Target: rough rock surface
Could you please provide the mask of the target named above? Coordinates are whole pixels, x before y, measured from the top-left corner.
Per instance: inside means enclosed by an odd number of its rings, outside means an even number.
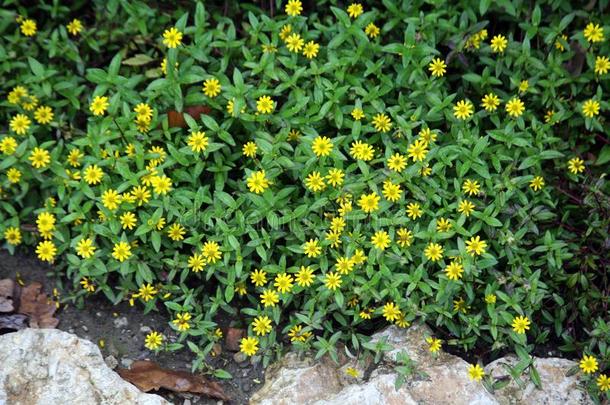
[[[74,335],[54,329],[25,329],[21,331],[0,336],[0,404],[22,405],[75,404],[98,404],[119,405],[128,404],[151,405],[170,404],[158,395],[143,393],[123,379],[106,365],[97,346],[90,342],[79,338]]]
[[[539,375],[541,383],[541,389],[537,388],[529,378],[527,374],[521,377],[520,385],[512,379],[507,386],[495,392],[495,396],[501,405],[516,404],[520,405],[539,404],[594,404],[589,396],[579,383],[578,374],[567,376],[569,370],[576,366],[575,362],[566,359],[556,358],[535,358],[534,365]],[[506,377],[510,375],[507,367],[516,365],[518,361],[515,356],[508,356],[489,363],[485,368],[486,373],[497,379]]]
[[[432,334],[426,326],[416,326],[404,330],[393,326],[373,335],[373,341],[383,339],[395,348],[384,354],[384,362],[371,372],[366,379],[362,378],[365,373],[361,369],[359,378],[345,378],[345,368],[356,364],[345,361],[338,365],[328,361],[314,362],[310,359],[301,360],[292,352],[268,372],[264,386],[251,397],[251,405],[290,404],[347,405],[450,404],[454,405],[467,404],[481,405],[508,404],[588,404],[592,403],[580,386],[577,376],[566,377],[566,371],[577,363],[558,358],[534,359],[544,388],[540,391],[524,376],[522,389],[514,382],[493,394],[489,393],[482,384],[470,380],[467,371],[469,364],[460,358],[441,351],[436,357],[430,353],[425,338]],[[405,351],[415,365],[414,371],[399,390],[395,389],[396,374],[394,366],[401,351]],[[486,372],[495,377],[504,377],[507,373],[502,363],[516,364],[514,358],[506,357],[487,365]]]

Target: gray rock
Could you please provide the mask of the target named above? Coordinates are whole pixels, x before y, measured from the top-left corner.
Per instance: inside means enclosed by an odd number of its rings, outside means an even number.
[[[489,363],[485,368],[486,373],[497,379],[509,378],[510,382],[506,387],[495,391],[495,395],[501,405],[558,404],[594,404],[584,389],[578,374],[567,376],[569,370],[578,366],[577,362],[559,358],[535,358],[533,363],[540,377],[541,386],[539,390],[529,377],[529,371],[520,377],[518,382],[511,378],[509,370],[519,362],[515,356],[508,356]]]
[[[140,332],[143,334],[147,334],[151,332],[153,330],[150,327],[146,326],[141,326],[140,328]]]
[[[121,364],[122,368],[124,368],[129,369],[133,363],[133,360],[128,358],[122,358],[121,360]]]
[[[25,329],[21,331],[0,336],[0,400],[0,404],[29,405],[37,405],[60,404],[64,405],[89,404],[119,405],[128,404],[151,405],[165,405],[170,403],[159,396],[140,392],[137,388],[122,379],[106,365],[98,348],[95,344],[68,333],[54,329]]]
[[[107,356],[104,360],[107,366],[111,368],[111,369],[115,369],[118,365],[118,361],[117,360],[114,356],[110,355],[111,356]]]
[[[113,320],[114,326],[116,328],[125,328],[128,324],[128,320],[127,318],[123,316],[124,317],[120,317]]]

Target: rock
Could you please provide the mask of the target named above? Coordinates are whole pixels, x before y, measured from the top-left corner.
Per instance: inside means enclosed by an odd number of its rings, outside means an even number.
[[[116,328],[123,328],[127,326],[128,324],[128,319],[125,317],[121,317],[113,320],[114,326]]]
[[[134,360],[127,358],[122,358],[121,361],[121,366],[124,368],[129,369],[133,363],[134,361]]]
[[[274,405],[311,404],[329,397],[339,392],[342,387],[335,367],[326,361],[315,362],[310,359],[300,360],[295,353],[288,353],[280,362],[266,371],[266,383],[260,390],[253,394],[250,400],[251,405]]]
[[[86,325],[82,325],[81,328],[84,330],[82,331],[88,332],[89,329],[88,328]]]
[[[150,327],[146,326],[141,326],[140,328],[140,332],[143,334],[147,334],[151,332],[153,330]]]
[[[513,367],[519,362],[515,356],[508,356],[489,363],[485,368],[486,373],[495,378],[510,378],[510,383],[505,387],[495,391],[495,396],[501,405],[510,404],[520,405],[533,404],[594,404],[580,382],[577,374],[567,377],[568,370],[578,366],[577,362],[559,358],[534,358],[534,365],[539,375],[542,389],[538,389],[530,379],[527,372],[520,379],[522,383],[522,388],[510,377],[508,368]]]
[[[114,356],[110,355],[111,356],[107,356],[104,360],[107,366],[111,368],[111,369],[115,369],[118,365],[118,361],[117,360]]]
[[[241,352],[238,352],[233,355],[233,360],[237,363],[243,363],[247,361],[248,359],[248,358],[245,354]]]
[[[156,395],[142,393],[132,385],[123,380],[105,364],[98,347],[92,343],[65,332],[54,329],[25,329],[21,331],[0,336],[0,403],[36,405],[59,404],[100,404],[115,405],[130,404],[153,405],[169,404],[166,400]]]

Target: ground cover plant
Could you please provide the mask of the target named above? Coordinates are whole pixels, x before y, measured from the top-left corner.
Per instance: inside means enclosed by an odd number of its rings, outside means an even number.
[[[167,310],[181,341],[171,344],[155,331],[144,342],[152,350],[175,350],[186,345],[195,353],[194,369],[202,367],[215,342],[222,338],[217,317],[230,314],[248,329],[240,350],[267,363],[289,346],[337,359],[339,349],[355,354],[385,350],[385,344],[370,344],[368,335],[388,324],[428,323],[436,333],[428,338],[431,351],[456,348],[472,358],[471,377],[494,386],[478,364],[506,352],[516,352],[522,360],[517,370],[531,369],[530,354],[552,347],[578,359],[592,396],[599,401],[609,389],[608,247],[610,142],[607,122],[610,60],[608,1],[577,5],[567,1],[453,1],[384,1],[372,4],[331,1],[307,2],[159,4],[113,0],[30,6],[6,0],[0,25],[2,71],[0,231],[9,250],[28,244],[77,290],[64,298],[79,301],[91,294],[103,294],[113,302],[127,300],[147,311]]]

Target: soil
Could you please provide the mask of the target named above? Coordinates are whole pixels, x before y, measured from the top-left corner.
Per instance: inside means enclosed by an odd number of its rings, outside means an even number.
[[[155,354],[144,347],[145,336],[151,330],[159,331],[172,342],[177,339],[176,333],[169,327],[167,314],[160,311],[144,315],[141,306],[130,306],[125,302],[114,306],[102,296],[92,295],[80,309],[72,305],[62,305],[55,315],[60,321],[57,329],[69,332],[98,344],[103,339],[104,345],[99,349],[109,365],[126,368],[135,360],[149,359],[166,368],[189,371],[194,357],[188,348],[173,352],[162,352]],[[234,353],[228,351],[223,347],[219,356],[209,358],[207,362],[210,366],[228,371],[234,378],[219,381],[225,392],[231,399],[230,404],[247,404],[251,394],[257,390],[264,381],[262,364],[253,365],[249,362],[237,363],[233,358]],[[49,295],[58,284],[58,276],[52,267],[42,263],[26,250],[18,251],[13,257],[5,250],[0,249],[0,278],[22,279],[26,284],[33,281],[41,282],[45,287],[45,292]],[[160,390],[157,394],[178,405],[187,404],[216,405],[224,402],[200,396]],[[228,324],[230,320],[224,320],[223,324]]]

